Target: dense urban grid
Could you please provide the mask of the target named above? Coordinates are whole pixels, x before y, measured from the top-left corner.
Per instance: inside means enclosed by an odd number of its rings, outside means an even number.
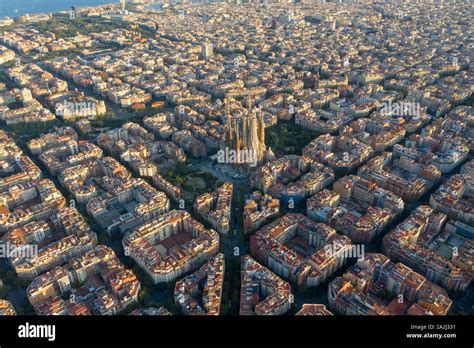
[[[472,28],[473,3],[468,1],[312,1],[149,2],[136,0],[92,7],[74,7],[55,14],[41,13],[0,19],[0,315],[429,315],[474,314],[474,106],[474,38]]]

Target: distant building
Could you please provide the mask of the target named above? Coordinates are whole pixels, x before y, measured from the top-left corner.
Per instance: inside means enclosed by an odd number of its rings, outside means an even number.
[[[201,57],[206,60],[213,56],[213,47],[212,43],[210,43],[206,42],[201,45]]]
[[[27,105],[29,101],[31,101],[33,99],[32,95],[31,90],[27,88],[23,88],[21,91],[21,98],[24,105]]]

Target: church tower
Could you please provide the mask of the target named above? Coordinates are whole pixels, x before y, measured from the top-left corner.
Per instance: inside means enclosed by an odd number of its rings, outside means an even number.
[[[240,152],[241,148],[241,143],[240,138],[238,125],[235,119],[234,122],[234,126],[236,137],[235,147],[237,160],[240,164],[240,160],[241,154]]]
[[[259,136],[259,140],[260,144],[261,144],[265,145],[265,128],[264,117],[262,113],[260,113],[260,121]]]
[[[231,98],[227,97],[227,119],[228,137],[228,142],[229,146],[232,146],[232,135],[233,129],[232,131],[231,116],[231,112],[230,99]]]

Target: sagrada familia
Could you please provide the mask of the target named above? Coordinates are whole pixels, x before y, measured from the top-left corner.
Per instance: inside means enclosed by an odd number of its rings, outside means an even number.
[[[227,135],[223,146],[235,151],[235,163],[247,168],[249,163],[253,163],[252,168],[256,165],[260,165],[269,160],[273,159],[274,156],[271,150],[266,148],[265,141],[265,129],[263,113],[257,114],[252,108],[251,100],[249,95],[248,100],[248,111],[239,119],[235,118],[231,119],[230,104],[229,98],[227,101]]]

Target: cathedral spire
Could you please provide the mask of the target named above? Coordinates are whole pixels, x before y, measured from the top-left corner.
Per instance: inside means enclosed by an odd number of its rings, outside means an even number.
[[[228,136],[228,140],[229,144],[232,144],[232,130],[231,117],[231,113],[230,98],[231,97],[227,96],[227,118]]]
[[[248,100],[247,98],[248,108],[248,118],[252,117],[251,116],[251,113],[252,103],[250,94],[248,94]]]
[[[240,143],[241,143],[239,131],[238,125],[236,119],[234,119],[234,128],[236,140],[235,144],[236,150],[240,150]]]
[[[260,113],[260,117],[259,118],[260,122],[259,133],[259,140],[260,144],[265,144],[265,125],[264,120],[263,113]]]

